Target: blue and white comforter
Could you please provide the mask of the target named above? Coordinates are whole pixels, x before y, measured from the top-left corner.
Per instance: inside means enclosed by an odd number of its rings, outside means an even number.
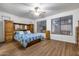
[[[34,33],[36,34],[30,33],[32,34],[15,34],[14,39],[20,42],[23,47],[27,47],[27,44],[34,40],[41,39],[42,41],[44,37],[42,37],[44,36],[40,34],[42,33]]]

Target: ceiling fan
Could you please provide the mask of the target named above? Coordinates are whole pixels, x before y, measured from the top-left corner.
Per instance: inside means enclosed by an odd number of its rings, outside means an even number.
[[[46,12],[39,7],[35,7],[31,10],[28,11],[33,15],[38,16],[44,16]]]
[[[42,14],[46,13],[46,12],[42,10],[38,7],[33,8],[35,9],[35,14],[36,16],[40,16]]]

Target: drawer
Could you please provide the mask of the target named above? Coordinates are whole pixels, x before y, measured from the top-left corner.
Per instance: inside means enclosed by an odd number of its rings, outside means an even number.
[[[6,36],[6,41],[12,41],[13,37],[14,36]]]

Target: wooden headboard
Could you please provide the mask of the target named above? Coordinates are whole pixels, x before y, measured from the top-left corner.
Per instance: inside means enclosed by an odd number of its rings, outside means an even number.
[[[29,31],[34,32],[34,31],[33,28],[34,30],[34,25],[32,24],[26,24],[18,23],[14,23],[14,31],[22,31],[31,30]]]

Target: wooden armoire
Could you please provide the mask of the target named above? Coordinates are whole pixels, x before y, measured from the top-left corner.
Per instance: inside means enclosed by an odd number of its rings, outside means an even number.
[[[5,31],[4,34],[5,32],[5,42],[11,42],[13,39],[13,22],[9,20],[5,20],[4,23],[4,24],[5,29],[4,27]]]

